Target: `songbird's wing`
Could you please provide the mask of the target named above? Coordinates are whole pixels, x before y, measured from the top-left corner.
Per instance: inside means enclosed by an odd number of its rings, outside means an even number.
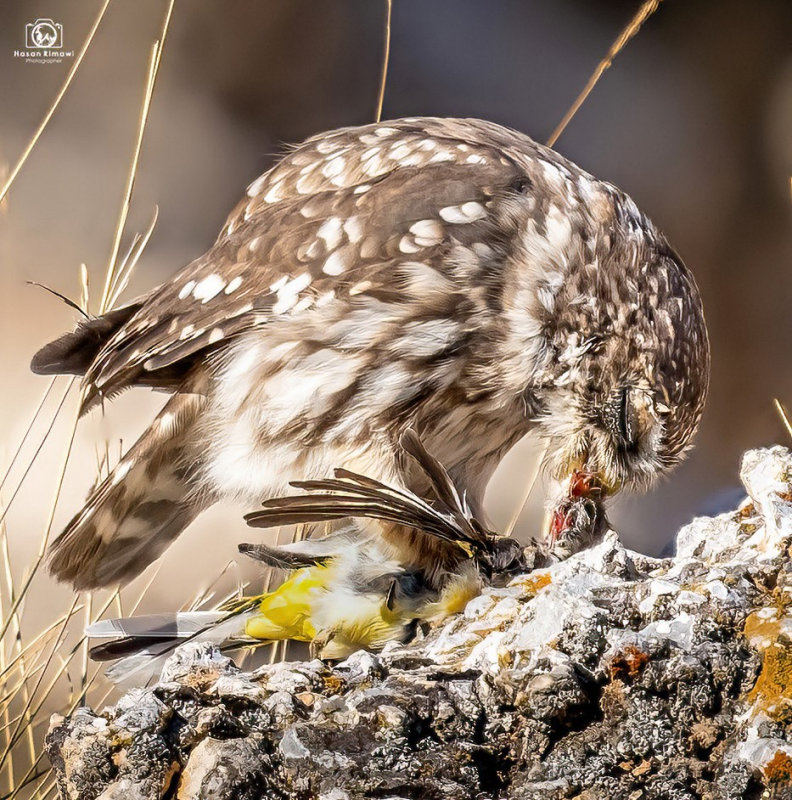
[[[467,531],[472,540],[482,542],[484,529],[473,516],[465,500],[461,497],[457,488],[447,471],[439,461],[427,451],[416,432],[412,429],[407,429],[400,438],[400,444],[402,448],[413,460],[421,470],[429,481],[431,488],[442,507],[454,520],[460,528]]]
[[[409,429],[401,436],[400,443],[406,454],[412,458],[427,479],[435,500],[434,505],[406,489],[398,489],[371,478],[340,468],[335,470],[335,478],[292,482],[293,487],[305,490],[307,494],[269,499],[263,503],[265,509],[245,515],[246,522],[253,527],[274,527],[343,519],[350,517],[371,518],[417,529],[448,542],[460,545],[470,555],[470,547],[485,546],[489,537],[482,525],[474,518],[443,465],[426,450],[415,431]],[[265,553],[270,559],[275,553]]]
[[[410,492],[393,488],[373,479],[339,468],[334,479],[292,482],[295,488],[306,490],[306,494],[265,500],[263,509],[246,515],[245,520],[252,527],[273,527],[358,517],[377,519],[420,530],[448,542],[460,545],[468,552],[471,545],[477,544],[478,540],[459,524],[452,514],[437,509]]]

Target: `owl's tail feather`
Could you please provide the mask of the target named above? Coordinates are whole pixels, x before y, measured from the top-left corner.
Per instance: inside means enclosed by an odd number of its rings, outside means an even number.
[[[157,559],[199,512],[212,501],[191,491],[191,455],[186,449],[190,432],[205,401],[202,395],[179,393],[171,398],[153,424],[127,453],[107,478],[93,490],[83,508],[69,523],[50,548],[49,569],[59,580],[71,582],[75,589],[92,589],[126,583]]]
[[[80,321],[74,331],[65,334],[41,348],[33,357],[30,370],[37,374],[71,374],[80,375],[84,374],[102,348],[115,332],[125,324],[141,307],[142,303],[134,303],[97,317],[91,317]]]

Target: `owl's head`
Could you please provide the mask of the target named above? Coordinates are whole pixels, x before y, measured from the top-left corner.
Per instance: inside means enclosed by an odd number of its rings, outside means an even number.
[[[572,264],[566,281],[555,294],[554,321],[545,328],[545,380],[539,390],[538,431],[547,443],[547,468],[563,488],[576,473],[588,474],[605,497],[625,488],[644,490],[679,462],[689,447],[702,413],[709,380],[709,346],[699,293],[690,272],[653,226],[626,197],[615,224],[601,242],[577,268]]]

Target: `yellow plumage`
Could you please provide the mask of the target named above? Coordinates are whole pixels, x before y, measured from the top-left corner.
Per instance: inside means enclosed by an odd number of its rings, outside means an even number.
[[[470,569],[450,578],[440,595],[431,592],[400,602],[389,601],[383,593],[357,591],[348,579],[349,573],[342,557],[318,565],[297,570],[276,589],[262,596],[254,613],[245,623],[245,635],[258,640],[276,640],[289,639],[312,643],[322,658],[341,658],[358,649],[379,650],[389,641],[402,638],[409,624],[415,620],[437,622],[463,609],[467,602],[480,592],[481,584],[477,571]]]
[[[383,594],[356,592],[350,584],[344,581],[336,559],[326,563],[297,570],[275,590],[262,596],[254,613],[245,623],[245,635],[260,640],[274,640],[289,639],[314,643],[324,658],[339,658],[360,648],[379,649],[390,639],[399,638],[411,617],[390,608]]]
[[[256,615],[248,620],[245,625],[245,633],[250,637],[262,640],[277,639],[291,639],[310,642],[316,637],[316,630],[311,621],[311,615],[313,595],[332,580],[332,569],[324,565],[318,565],[313,567],[301,569],[295,572],[274,591],[264,595],[260,601]]]
[[[421,609],[421,619],[434,623],[440,622],[448,617],[463,611],[469,601],[481,593],[482,581],[478,571],[469,567],[463,569],[461,573],[450,577],[436,600],[425,603]]]

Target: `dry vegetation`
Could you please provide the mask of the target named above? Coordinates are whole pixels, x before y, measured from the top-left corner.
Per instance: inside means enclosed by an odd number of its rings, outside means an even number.
[[[6,517],[35,462],[51,435],[71,395],[80,390],[75,378],[55,377],[49,383],[0,481],[3,502],[0,506],[0,650],[0,733],[0,788],[3,798],[54,796],[56,788],[43,757],[41,743],[53,705],[69,712],[86,701],[101,706],[112,690],[89,660],[87,642],[77,631],[110,611],[113,615],[133,613],[146,591],[132,597],[119,590],[75,597],[67,607],[51,609],[52,620],[42,629],[32,629],[25,616],[26,599],[47,581],[42,571],[78,422],[75,414],[69,425],[52,495],[35,559],[23,567],[12,563]],[[173,9],[173,0],[168,5],[159,40],[153,44],[128,176],[99,298],[91,295],[88,271],[83,264],[80,271],[81,298],[73,304],[84,314],[101,314],[112,309],[120,298],[156,224],[156,208],[147,231],[133,236],[124,256],[121,252],[139,159],[162,54]],[[99,27],[111,0],[105,0],[85,41],[53,103],[0,191],[2,201],[68,90]],[[99,477],[112,467],[109,443],[105,443],[104,452],[97,463]]]
[[[41,746],[52,710],[68,714],[82,703],[101,708],[113,690],[89,658],[84,626],[105,616],[131,615],[158,574],[155,569],[142,587],[76,596],[62,607],[51,606],[50,619],[43,627],[26,619],[26,602],[33,592],[48,590],[44,564],[78,423],[76,413],[66,426],[59,465],[53,477],[52,497],[44,511],[43,527],[35,557],[27,564],[13,563],[8,538],[13,535],[29,537],[29,531],[8,531],[5,520],[44,446],[57,446],[57,424],[80,390],[76,378],[56,377],[49,382],[19,442],[11,448],[12,457],[0,474],[0,800],[53,797],[58,794]],[[102,290],[96,297],[85,264],[78,275],[81,289],[79,302],[63,299],[84,315],[105,313],[116,306],[153,232],[157,217],[155,208],[150,225],[143,233],[129,235],[127,220],[134,193],[135,180],[157,78],[175,0],[168,0],[159,38],[152,47],[131,159],[106,270],[98,282]],[[102,22],[111,0],[105,0],[57,95],[15,165],[7,173],[0,192],[1,204],[64,98]],[[660,0],[646,0],[621,33],[551,137],[554,143],[615,57],[659,5]],[[386,0],[385,47],[375,118],[381,117],[390,44],[391,0]],[[215,605],[229,598],[216,596],[215,585],[229,567],[225,566],[216,579],[188,605],[193,608]],[[117,455],[106,441],[97,457],[97,479],[109,472]],[[285,642],[271,647],[269,659],[284,658]]]

